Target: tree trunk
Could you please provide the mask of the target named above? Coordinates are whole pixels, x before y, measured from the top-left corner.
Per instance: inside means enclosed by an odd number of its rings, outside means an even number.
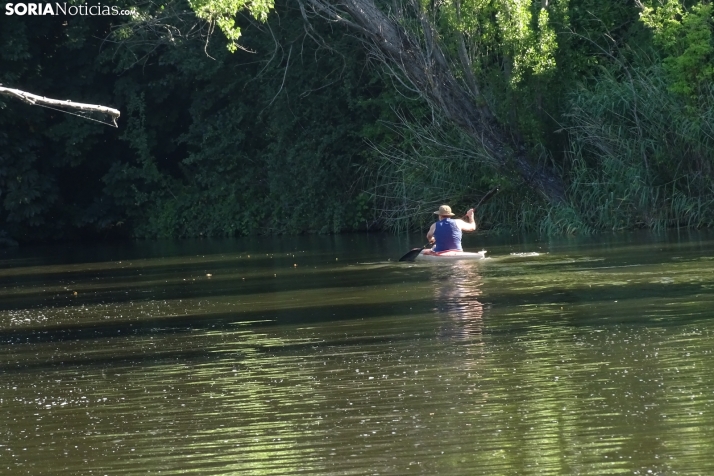
[[[518,175],[531,187],[553,203],[563,202],[565,198],[563,183],[554,170],[537,165],[527,154],[525,145],[502,127],[490,111],[476,84],[465,85],[458,81],[438,42],[437,33],[428,17],[419,10],[418,2],[414,1],[410,6],[421,26],[421,41],[401,26],[400,21],[405,18],[404,7],[394,8],[389,15],[380,10],[372,0],[297,0],[305,19],[309,21],[315,16],[342,24],[361,34],[372,55],[389,69],[395,71],[435,109],[480,144],[502,173]],[[465,75],[470,80],[474,76]]]

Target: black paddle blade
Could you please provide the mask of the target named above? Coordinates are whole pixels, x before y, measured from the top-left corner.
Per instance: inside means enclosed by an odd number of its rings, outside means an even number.
[[[402,261],[406,261],[413,262],[416,258],[421,252],[424,248],[414,248],[408,252],[398,260],[401,262]]]

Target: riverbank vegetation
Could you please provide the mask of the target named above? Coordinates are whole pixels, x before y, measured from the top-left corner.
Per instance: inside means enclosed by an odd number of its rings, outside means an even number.
[[[712,166],[714,156],[714,46],[711,4],[695,1],[650,0],[631,4],[577,0],[456,0],[444,4],[413,0],[392,4],[358,0],[333,4],[329,0],[253,2],[243,14],[231,15],[242,3],[206,0],[201,2],[128,5],[142,13],[135,17],[85,16],[0,16],[0,83],[39,94],[113,106],[123,111],[118,130],[56,111],[0,98],[0,240],[25,242],[80,238],[236,236],[250,234],[400,230],[424,227],[432,218],[431,211],[443,201],[464,212],[496,184],[502,191],[478,212],[485,227],[556,234],[639,228],[706,227],[714,225]]]

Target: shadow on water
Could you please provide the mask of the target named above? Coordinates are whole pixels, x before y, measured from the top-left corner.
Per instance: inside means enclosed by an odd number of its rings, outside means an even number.
[[[311,269],[307,266],[294,267],[284,260],[282,264],[270,266],[253,262],[243,268],[222,264],[224,275],[216,271],[212,278],[207,278],[204,265],[180,267],[180,272],[169,267],[169,272],[122,274],[113,277],[107,282],[97,278],[93,271],[73,272],[71,279],[64,275],[59,282],[49,277],[37,282],[13,282],[16,292],[8,288],[0,296],[0,311],[87,306],[109,303],[137,303],[158,300],[216,298],[226,297],[237,299],[273,291],[290,292],[319,289],[348,291],[371,286],[389,287],[408,282],[418,285],[426,279],[433,281],[435,290],[444,297],[434,297],[457,308],[462,301],[468,303],[474,293],[480,293],[478,288],[481,278],[473,264],[461,264],[415,269],[396,263],[380,263],[383,272],[377,273],[370,267],[325,265]],[[680,300],[687,295],[696,300],[703,290],[702,281],[695,275],[708,272],[710,261],[702,260],[696,265],[689,262],[678,271],[677,263],[662,263],[663,269],[649,269],[644,265],[611,267],[608,260],[553,262],[534,260],[515,266],[502,262],[497,266],[488,266],[489,277],[508,276],[508,285],[489,289],[487,303],[529,304],[533,305],[557,302],[564,304],[589,302],[622,301],[636,296],[644,300],[672,298]],[[448,297],[448,293],[463,293],[463,300]],[[670,277],[674,272],[680,275],[676,280]],[[543,277],[543,282],[535,285],[538,277]]]
[[[239,324],[244,330],[256,326],[262,328],[299,324],[309,324],[366,318],[377,319],[386,316],[407,318],[420,310],[428,310],[434,301],[429,297],[410,301],[410,307],[397,304],[389,305],[382,303],[327,305],[317,304],[313,306],[287,310],[238,312],[171,316],[161,317],[146,317],[136,322],[123,321],[88,325],[80,322],[58,327],[47,326],[29,329],[0,329],[0,345],[6,344],[39,343],[111,338],[123,338],[128,334],[137,336],[183,333],[205,330],[217,331],[234,329]]]
[[[151,243],[115,249],[106,247],[90,248],[83,253],[75,247],[61,250],[57,247],[17,251],[12,258],[5,253],[0,269],[0,285],[5,289],[0,294],[0,310],[35,309],[45,307],[61,308],[82,305],[144,301],[151,299],[193,298],[249,295],[276,289],[284,291],[324,288],[341,289],[375,283],[375,278],[388,285],[414,277],[397,266],[376,278],[372,270],[360,264],[370,262],[389,267],[388,256],[398,256],[404,245],[403,240],[369,236],[351,237],[299,237],[288,240],[269,238],[260,241],[252,240],[187,243]]]
[[[21,293],[0,295],[0,310],[25,309],[45,307],[60,307],[98,304],[108,302],[116,303],[142,301],[153,299],[201,298],[228,296],[248,296],[278,288],[281,292],[317,289],[346,289],[378,282],[386,286],[416,278],[394,265],[388,272],[375,276],[373,269],[349,268],[323,265],[319,268],[305,270],[306,266],[293,267],[294,260],[288,260],[281,264],[263,267],[248,265],[244,267],[224,268],[217,271],[213,268],[208,268],[212,276],[206,277],[206,267],[183,267],[178,271],[161,272],[154,275],[145,273],[123,274],[111,277],[111,282],[102,282],[91,272],[76,272],[71,280],[63,275],[60,283],[48,284],[52,280],[45,280],[31,283],[15,282],[15,285],[24,287]],[[340,279],[333,279],[338,274]]]
[[[57,267],[82,263],[88,267],[119,261],[128,262],[156,261],[174,257],[178,262],[189,262],[194,259],[215,256],[245,256],[249,254],[258,257],[269,255],[305,254],[316,259],[325,259],[337,257],[348,260],[360,261],[367,259],[387,260],[391,257],[395,259],[402,255],[404,249],[409,249],[413,238],[409,236],[398,236],[363,234],[352,235],[312,235],[285,237],[277,236],[246,237],[237,239],[170,240],[142,241],[104,245],[81,246],[73,245],[53,245],[0,249],[0,270],[34,267]]]

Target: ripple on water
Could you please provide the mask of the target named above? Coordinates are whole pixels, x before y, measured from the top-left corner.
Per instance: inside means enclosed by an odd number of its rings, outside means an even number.
[[[10,474],[187,474],[547,474],[714,474],[710,448],[714,437],[714,387],[711,382],[713,273],[703,261],[679,252],[676,260],[655,259],[651,248],[641,255],[629,248],[621,261],[590,247],[582,252],[545,252],[540,256],[513,256],[474,265],[405,268],[396,264],[342,265],[293,267],[295,255],[282,267],[279,255],[265,255],[251,268],[242,255],[229,258],[222,269],[212,257],[196,260],[190,280],[175,258],[164,273],[160,260],[151,262],[152,270],[139,278],[131,268],[110,268],[125,275],[98,275],[108,265],[94,264],[83,281],[81,267],[71,269],[79,295],[59,294],[68,284],[51,282],[63,273],[59,269],[39,289],[23,288],[22,294],[41,298],[23,305],[19,297],[4,297],[8,309],[0,314],[0,436],[0,468]],[[29,269],[26,275],[38,276],[41,269]]]

